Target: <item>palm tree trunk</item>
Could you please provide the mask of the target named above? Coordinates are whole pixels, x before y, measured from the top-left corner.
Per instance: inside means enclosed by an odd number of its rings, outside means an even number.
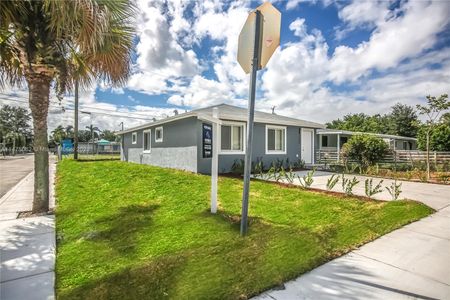
[[[79,95],[78,92],[79,88],[79,84],[77,79],[76,78],[75,85],[75,106],[74,125],[74,159],[77,160],[78,158],[78,120],[79,98],[78,100]]]
[[[49,177],[48,154],[47,120],[49,101],[49,96],[51,77],[39,74],[35,74],[26,77],[29,89],[29,103],[33,119],[34,137],[34,196],[32,210],[33,213],[47,212],[49,208]]]

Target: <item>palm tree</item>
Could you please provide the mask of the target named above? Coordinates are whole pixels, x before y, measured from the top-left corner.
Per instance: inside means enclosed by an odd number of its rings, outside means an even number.
[[[88,129],[90,133],[90,139],[92,142],[92,154],[94,154],[94,149],[95,147],[94,142],[94,138],[97,137],[98,139],[98,132],[102,132],[101,131],[98,127],[94,127],[92,124],[88,126],[86,126],[86,129]],[[89,145],[89,142],[88,143]]]
[[[74,127],[71,125],[67,125],[65,128],[65,132],[66,138],[73,138],[74,134]]]
[[[134,33],[131,19],[135,12],[134,5],[128,0],[103,1],[99,0],[73,0],[69,1],[51,0],[18,0],[14,1],[0,1],[0,87],[20,85],[26,82],[29,92],[29,105],[33,116],[35,164],[35,186],[32,212],[44,212],[48,210],[49,179],[48,172],[47,116],[48,112],[50,87],[54,87],[59,98],[72,87],[75,80],[83,87],[87,87],[91,81],[98,79],[117,85],[124,83],[130,72],[130,59]]]
[[[67,135],[65,129],[61,124],[52,131],[52,138],[55,142],[60,143],[61,143],[62,140],[66,138]]]

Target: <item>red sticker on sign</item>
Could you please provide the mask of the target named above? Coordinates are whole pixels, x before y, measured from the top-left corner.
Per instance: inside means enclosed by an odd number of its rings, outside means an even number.
[[[273,42],[273,39],[270,35],[265,41],[265,45],[266,47],[270,47],[271,46]]]

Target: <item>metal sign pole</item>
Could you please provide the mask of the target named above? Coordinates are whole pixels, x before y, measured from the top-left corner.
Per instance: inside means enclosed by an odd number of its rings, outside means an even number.
[[[260,11],[256,10],[255,32],[254,49],[252,61],[252,68],[250,82],[247,129],[247,136],[245,157],[244,176],[244,184],[242,200],[242,207],[240,232],[241,236],[245,236],[248,228],[248,215],[249,193],[250,182],[251,164],[252,152],[253,130],[254,118],[255,96],[257,73],[258,68],[259,70],[259,64],[261,48],[262,16]]]

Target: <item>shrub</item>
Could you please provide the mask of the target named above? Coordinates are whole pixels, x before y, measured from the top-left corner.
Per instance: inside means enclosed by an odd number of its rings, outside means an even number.
[[[343,145],[342,150],[342,155],[345,161],[351,160],[355,161],[359,163],[362,169],[366,170],[370,166],[374,165],[378,161],[382,159],[388,152],[388,147],[387,143],[380,138],[372,135],[362,134],[358,134],[360,135],[355,135],[350,138],[347,143]]]

